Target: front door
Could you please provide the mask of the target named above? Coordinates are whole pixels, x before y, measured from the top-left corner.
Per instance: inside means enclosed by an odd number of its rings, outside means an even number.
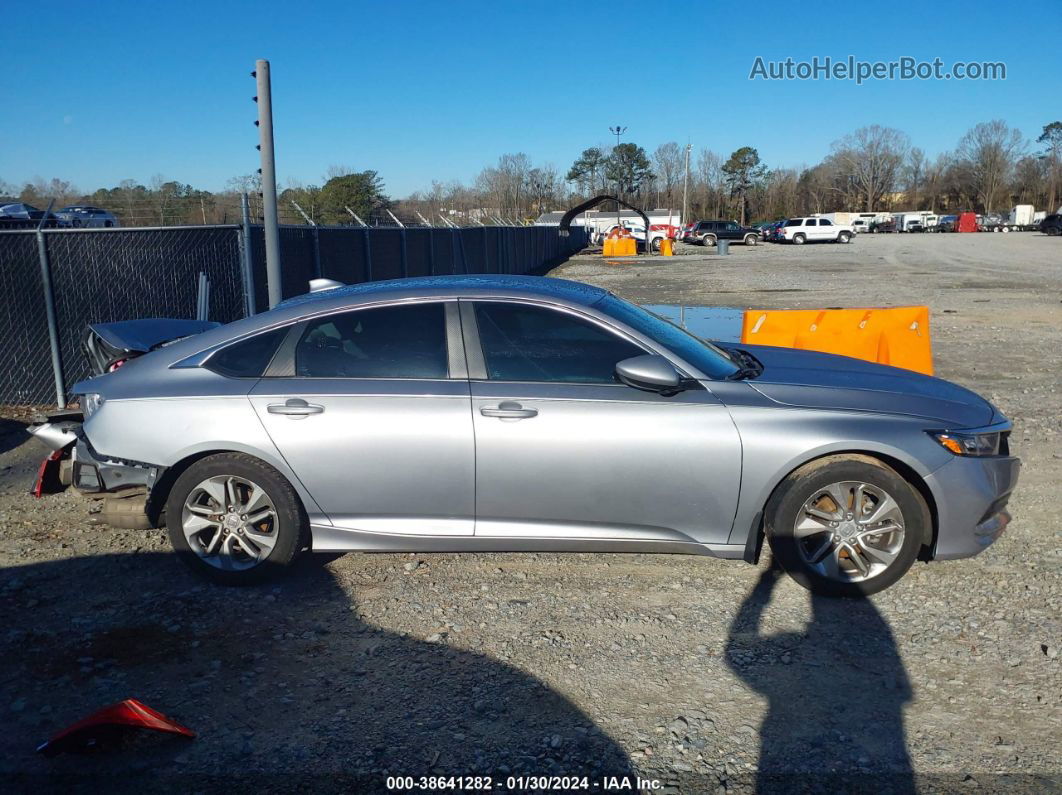
[[[471,535],[474,529],[474,448],[468,383],[464,376],[450,379],[451,357],[447,342],[446,310],[456,312],[456,304],[434,301],[346,311],[307,321],[296,332],[292,375],[262,378],[249,395],[256,412],[283,456],[332,523],[342,529],[410,534]]]
[[[476,435],[476,535],[592,539],[612,538],[726,543],[731,529],[740,480],[740,441],[727,409],[705,388],[690,389],[668,397],[619,384],[614,376],[616,362],[646,353],[639,345],[593,319],[560,308],[514,302],[476,302],[473,322],[481,342],[483,378],[473,373],[473,354],[469,354],[473,419]],[[462,317],[471,320],[469,310],[463,308]]]

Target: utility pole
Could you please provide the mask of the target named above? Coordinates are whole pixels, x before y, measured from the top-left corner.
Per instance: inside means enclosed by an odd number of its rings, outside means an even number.
[[[620,145],[620,137],[628,128],[617,125],[609,128],[611,134],[615,135],[617,140],[616,148]],[[617,225],[621,225],[620,203],[617,201]],[[618,200],[621,191],[619,182],[617,179],[617,198]],[[647,242],[648,241],[649,231],[647,228],[646,233]]]
[[[688,142],[685,153],[685,168],[683,188],[682,224],[689,223],[688,214],[688,194],[689,168],[691,148],[691,143]]]
[[[259,130],[260,169],[263,206],[267,282],[270,309],[282,301],[279,231],[277,204],[275,160],[271,98],[270,66],[268,60],[258,59],[251,75],[256,78],[257,92],[258,118],[255,123]]]

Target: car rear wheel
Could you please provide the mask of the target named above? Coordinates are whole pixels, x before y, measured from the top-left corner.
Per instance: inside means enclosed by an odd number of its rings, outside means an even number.
[[[819,595],[856,597],[877,593],[898,581],[915,561],[932,520],[921,494],[891,468],[871,457],[845,454],[812,462],[788,476],[771,497],[765,512],[765,531],[775,557],[790,576],[802,586]]]
[[[758,244],[759,240],[759,234],[750,234],[746,236],[744,241],[746,246],[747,245],[753,246]]]
[[[798,245],[802,245],[806,242],[806,238],[804,234],[796,234],[793,238],[793,243]]]
[[[706,234],[702,239],[702,245],[707,247],[716,245],[716,236],[713,234]]]
[[[662,238],[653,238],[651,243],[653,251],[659,251],[661,246]]]
[[[275,577],[292,563],[309,541],[308,523],[300,499],[288,481],[271,466],[250,456],[232,453],[209,456],[193,464],[175,481],[166,504],[167,528],[171,542],[178,555],[193,571],[213,581],[230,585],[243,585],[263,582]]]

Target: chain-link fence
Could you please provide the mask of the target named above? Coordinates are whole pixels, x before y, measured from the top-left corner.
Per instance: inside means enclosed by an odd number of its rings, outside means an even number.
[[[37,234],[30,232],[0,232],[0,360],[0,402],[20,405],[46,403],[55,399],[55,383],[50,361],[48,327],[37,239]]]
[[[238,226],[45,230],[0,232],[0,330],[5,344],[0,348],[0,403],[22,405],[51,403],[57,399],[56,374],[51,357],[44,273],[50,277],[58,350],[58,369],[63,391],[89,374],[80,349],[80,338],[87,324],[148,317],[195,317],[199,273],[205,274],[210,284],[209,319],[227,323],[245,315],[245,284],[249,283],[259,312],[268,306],[263,228],[250,225],[250,278],[243,275],[243,228]],[[418,228],[282,226],[280,232],[283,297],[305,294],[309,280],[320,275],[350,284],[403,277],[479,273],[520,274],[540,272],[587,245],[584,230],[575,227],[567,238],[560,236],[556,227],[512,227]]]

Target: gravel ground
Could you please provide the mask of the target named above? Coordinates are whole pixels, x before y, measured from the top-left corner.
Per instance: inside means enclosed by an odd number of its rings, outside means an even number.
[[[42,449],[22,434],[27,412],[6,410],[0,423],[0,598],[5,618],[0,676],[0,773],[15,788],[134,789],[386,789],[385,774],[492,774],[497,789],[518,773],[589,775],[592,792],[606,772],[655,779],[668,791],[778,790],[873,791],[1062,790],[1061,525],[1055,505],[1062,476],[1062,304],[1062,242],[1035,234],[866,236],[849,245],[732,247],[728,258],[681,246],[682,257],[606,262],[599,256],[576,256],[552,274],[602,285],[635,302],[766,308],[930,304],[937,373],[988,395],[1017,424],[1011,443],[1025,463],[1007,535],[977,559],[921,565],[890,590],[862,602],[815,599],[769,567],[680,556],[537,554],[314,556],[279,586],[225,590],[196,581],[173,560],[161,532],[117,530],[91,522],[95,503],[71,492],[34,501],[26,492]],[[151,736],[99,754],[46,758],[33,754],[35,743],[96,707],[134,696],[191,726],[200,735],[192,742]]]

